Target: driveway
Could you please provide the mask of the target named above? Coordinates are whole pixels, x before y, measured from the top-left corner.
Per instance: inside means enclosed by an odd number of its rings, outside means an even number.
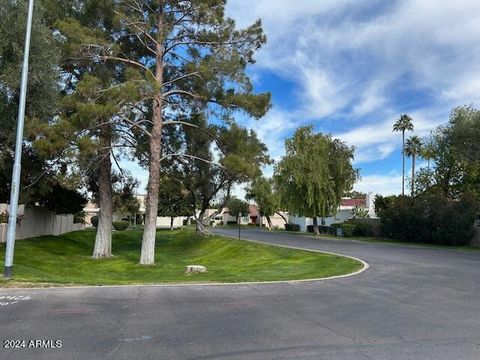
[[[283,233],[270,233],[254,229],[241,231],[243,237],[264,242],[339,253],[360,258],[371,265],[367,271],[354,277],[316,282],[224,286],[108,287],[31,290],[25,289],[0,289],[0,339],[5,340],[25,340],[26,348],[0,349],[0,359],[220,359],[355,359],[389,360],[393,359],[480,360],[480,254],[450,250],[322,239]],[[216,229],[218,233],[235,236],[236,230]],[[56,340],[61,340],[61,347],[40,348],[44,345],[57,345]],[[52,340],[31,345],[28,340]]]

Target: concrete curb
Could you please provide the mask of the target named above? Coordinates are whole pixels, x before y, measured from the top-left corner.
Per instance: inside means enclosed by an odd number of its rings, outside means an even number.
[[[318,282],[345,278],[358,275],[366,271],[370,267],[368,263],[358,258],[346,255],[323,251],[283,245],[273,244],[245,238],[239,240],[239,239],[233,236],[225,235],[221,234],[220,236],[228,237],[238,241],[245,241],[265,245],[304,251],[331,255],[340,256],[358,261],[363,265],[362,269],[352,273],[321,278],[304,279],[294,280],[260,281],[229,283],[208,282],[202,283],[175,283],[153,284],[113,285],[103,285],[67,286],[61,285],[57,286],[43,287],[0,287],[0,291],[7,291],[12,290],[16,291],[39,290],[57,290],[80,289],[118,288],[160,287],[187,287],[210,286],[234,286],[257,285],[280,284],[293,284],[309,282]]]

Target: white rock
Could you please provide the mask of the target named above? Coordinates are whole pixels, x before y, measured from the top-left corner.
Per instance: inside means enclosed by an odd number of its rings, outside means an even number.
[[[206,267],[201,265],[189,265],[187,266],[186,267],[186,273],[203,273],[207,271]]]

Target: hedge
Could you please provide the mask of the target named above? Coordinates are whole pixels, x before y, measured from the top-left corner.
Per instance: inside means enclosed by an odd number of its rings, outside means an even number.
[[[377,219],[353,219],[348,221],[345,223],[351,224],[355,226],[353,233],[354,236],[359,236],[376,237],[380,236],[380,221]]]
[[[285,224],[285,230],[288,231],[300,231],[300,225],[298,224]]]
[[[126,230],[129,226],[130,225],[128,221],[114,221],[112,224],[115,230]]]
[[[343,223],[341,227],[343,231],[343,236],[346,237],[352,237],[354,233],[354,228],[355,230],[356,225],[347,223]]]
[[[446,245],[468,245],[474,234],[474,220],[480,209],[480,205],[474,194],[464,194],[460,199],[452,199],[438,193],[425,193],[414,198],[398,196],[388,206],[379,212],[381,224],[381,236],[402,241],[432,243]]]

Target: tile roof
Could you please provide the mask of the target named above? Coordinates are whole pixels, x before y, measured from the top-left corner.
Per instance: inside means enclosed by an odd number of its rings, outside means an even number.
[[[364,199],[342,199],[341,202],[341,206],[347,206],[356,207],[354,206],[361,207],[365,207],[366,205],[366,200]]]

